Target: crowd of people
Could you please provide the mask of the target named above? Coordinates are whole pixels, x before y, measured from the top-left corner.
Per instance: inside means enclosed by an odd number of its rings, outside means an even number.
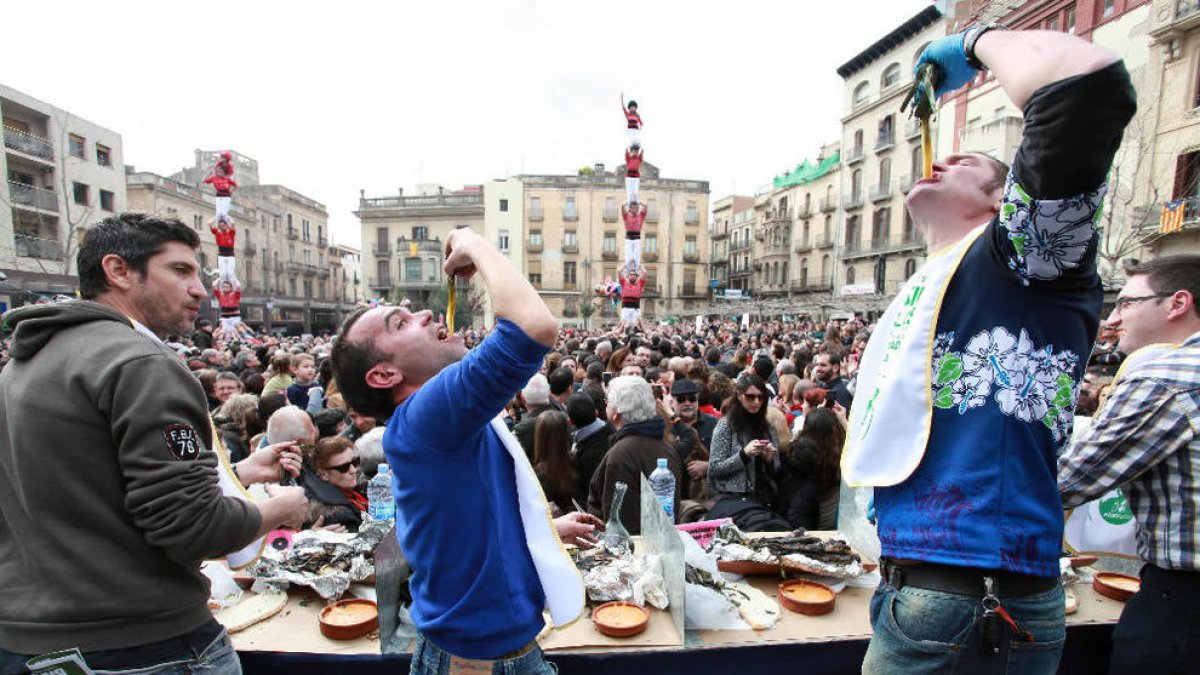
[[[1186,668],[1196,649],[1186,644],[1200,566],[1195,537],[1200,491],[1196,477],[1200,384],[1200,256],[1169,256],[1134,267],[1104,322],[1093,229],[1106,171],[1135,103],[1125,68],[1101,48],[1060,33],[985,26],[933,42],[920,58],[941,68],[940,95],[966,83],[984,63],[1027,117],[1024,143],[1011,168],[983,154],[952,154],[912,187],[907,206],[935,254],[881,316],[822,321],[808,315],[746,324],[726,317],[656,327],[631,316],[615,327],[562,329],[526,278],[482,236],[464,227],[446,239],[446,274],[481,279],[497,317],[495,326],[449,332],[434,316],[407,303],[364,307],[350,315],[337,336],[275,337],[219,328],[196,316],[207,294],[199,278],[196,232],[176,220],[121,213],[90,228],[77,255],[82,298],[10,311],[0,395],[0,674],[17,673],[36,655],[73,648],[81,664],[104,671],[164,672],[162,664],[240,673],[229,638],[208,612],[200,561],[227,555],[278,527],[355,531],[366,517],[365,485],[381,462],[390,464],[399,544],[412,569],[413,673],[438,673],[467,665],[481,672],[551,672],[535,639],[546,623],[569,624],[584,610],[582,581],[559,542],[590,544],[614,518],[635,535],[641,527],[640,499],[616,499],[618,482],[635,487],[663,462],[675,478],[675,521],[728,518],[745,530],[837,529],[842,487],[871,486],[882,555],[864,672],[1055,671],[1065,638],[1064,595],[1058,580],[1064,510],[1123,486],[1136,519],[1145,590],[1128,605],[1113,637],[1116,672]],[[225,464],[241,485],[265,484],[267,498],[251,502],[223,492],[216,475]],[[1092,421],[1071,438],[1076,415]]]

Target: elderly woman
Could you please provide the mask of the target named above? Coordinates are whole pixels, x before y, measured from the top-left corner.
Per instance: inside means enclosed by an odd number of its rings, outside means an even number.
[[[713,433],[708,469],[708,493],[718,498],[706,517],[712,519],[730,517],[744,531],[790,531],[787,522],[771,512],[776,495],[776,477],[780,463],[776,433],[767,419],[768,390],[764,381],[756,375],[747,373],[738,378],[735,398],[731,401],[728,414],[719,421]]]
[[[353,442],[341,435],[319,440],[312,456],[312,469],[305,474],[304,486],[310,501],[309,521],[312,527],[323,527],[338,531],[357,531],[362,521],[362,515],[368,504],[367,498],[358,491],[358,475],[360,463]]]

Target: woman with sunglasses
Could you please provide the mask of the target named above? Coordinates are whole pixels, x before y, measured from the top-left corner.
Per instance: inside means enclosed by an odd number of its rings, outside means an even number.
[[[743,531],[787,531],[791,529],[785,521],[771,511],[776,495],[776,477],[780,464],[776,433],[767,419],[768,390],[765,382],[757,375],[746,373],[737,378],[736,394],[730,403],[728,414],[719,421],[713,435],[708,468],[707,484],[709,494],[717,499],[707,515],[709,519],[730,517]]]
[[[322,526],[326,529],[336,529],[338,525],[346,531],[356,532],[361,524],[363,512],[367,509],[368,500],[358,489],[360,461],[353,442],[341,435],[320,439],[312,456],[313,471],[306,473],[304,483],[310,502],[310,523],[314,526]]]

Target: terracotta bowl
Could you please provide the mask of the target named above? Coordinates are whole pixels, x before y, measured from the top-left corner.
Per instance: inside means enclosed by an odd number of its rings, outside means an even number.
[[[792,611],[808,615],[820,615],[830,613],[834,608],[837,594],[829,587],[819,583],[810,581],[797,579],[780,583],[778,587],[778,599],[781,605]]]
[[[376,603],[365,599],[353,598],[336,602],[322,609],[319,615],[321,633],[330,639],[343,640],[357,639],[378,629],[378,611]]]
[[[1140,578],[1128,575],[1109,572],[1104,572],[1094,575],[1093,588],[1098,594],[1118,601],[1125,602],[1140,589]]]
[[[644,631],[648,625],[649,613],[647,609],[631,603],[620,601],[615,601],[598,606],[592,610],[592,620],[596,627],[602,634],[612,637],[628,637],[636,635]]]

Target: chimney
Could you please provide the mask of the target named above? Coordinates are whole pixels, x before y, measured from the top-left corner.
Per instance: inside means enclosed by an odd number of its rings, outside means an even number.
[[[598,162],[594,164],[594,171],[595,175],[599,176],[603,176],[605,172],[605,164],[602,162]]]

